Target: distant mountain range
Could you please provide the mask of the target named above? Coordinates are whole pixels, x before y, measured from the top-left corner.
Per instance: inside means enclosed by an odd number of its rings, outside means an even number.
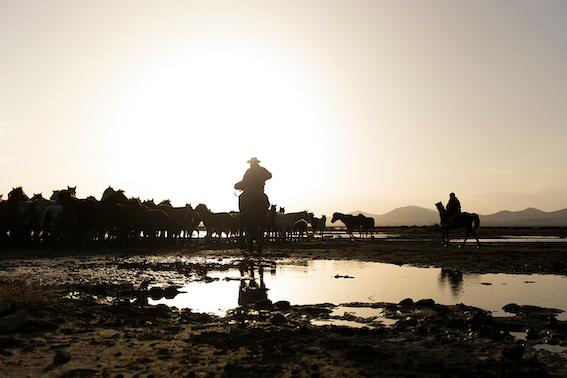
[[[532,226],[560,226],[567,227],[567,209],[550,212],[545,212],[541,210],[533,208],[529,208],[519,211],[501,211],[493,214],[485,215],[480,214],[481,226],[523,226],[527,227]],[[376,226],[424,226],[433,225],[439,223],[439,216],[437,210],[430,209],[417,206],[406,206],[397,208],[385,214],[372,214],[361,211],[355,211],[350,214],[357,214],[361,213],[367,216],[374,218]]]

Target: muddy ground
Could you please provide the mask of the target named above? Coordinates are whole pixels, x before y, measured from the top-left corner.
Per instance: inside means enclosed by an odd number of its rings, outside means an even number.
[[[332,326],[313,326],[311,320],[329,318],[336,304],[314,304],[310,306],[291,306],[285,302],[271,303],[265,300],[233,310],[224,318],[147,303],[147,297],[174,296],[176,287],[189,280],[206,279],[208,271],[234,268],[243,254],[236,246],[221,243],[204,246],[197,242],[188,247],[97,248],[86,250],[9,250],[0,252],[0,376],[114,377],[143,376],[202,377],[227,376],[273,376],[296,377],[345,376],[567,376],[567,322],[556,320],[557,310],[509,305],[510,317],[493,317],[483,310],[462,305],[444,306],[428,300],[394,303],[355,303],[350,306],[380,308],[396,323],[387,326],[375,321],[360,329]],[[523,243],[487,244],[480,248],[441,248],[433,232],[406,230],[401,237],[384,240],[321,240],[285,245],[270,244],[262,259],[346,259],[449,268],[473,273],[536,273],[567,274],[567,243]],[[349,320],[353,315],[345,314],[338,319]],[[163,284],[161,288],[151,288],[156,281]],[[544,231],[556,235],[558,230]]]

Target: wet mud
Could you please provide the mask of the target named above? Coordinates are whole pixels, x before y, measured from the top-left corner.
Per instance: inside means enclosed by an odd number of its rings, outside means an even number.
[[[567,376],[567,321],[556,320],[560,310],[510,303],[503,308],[508,316],[492,316],[487,310],[463,305],[443,305],[426,298],[404,300],[398,303],[316,303],[298,306],[285,301],[272,302],[264,297],[231,310],[223,317],[160,305],[148,305],[151,299],[174,298],[187,281],[212,281],[210,272],[241,268],[243,254],[239,249],[220,245],[216,246],[153,250],[123,250],[5,251],[0,258],[0,375],[8,377],[30,376],[89,377],[170,376],[174,377],[255,376],[311,377],[328,376]],[[320,240],[289,246],[271,245],[261,258],[265,261],[284,259],[342,259],[440,267],[478,273],[538,273],[567,274],[565,245],[540,243],[534,244],[485,245],[481,248],[442,248],[434,241],[418,242],[400,239],[395,241],[381,240],[366,241]]]

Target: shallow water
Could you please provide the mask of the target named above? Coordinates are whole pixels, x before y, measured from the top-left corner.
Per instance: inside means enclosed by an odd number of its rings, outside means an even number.
[[[430,298],[441,304],[453,304],[462,303],[492,311],[494,315],[508,316],[501,308],[508,303],[526,304],[567,310],[567,277],[552,275],[466,274],[457,271],[434,268],[421,268],[371,262],[336,260],[311,260],[302,262],[283,261],[276,264],[263,262],[246,271],[236,269],[220,272],[211,271],[208,276],[216,280],[209,282],[189,282],[182,288],[184,292],[171,299],[150,300],[152,304],[160,303],[181,308],[190,308],[194,311],[224,315],[227,311],[251,299],[261,299],[266,297],[272,301],[287,300],[293,305],[324,303],[339,304],[353,302],[389,302],[396,303],[408,297],[414,300]],[[563,312],[557,318],[567,320],[567,313]],[[249,295],[254,292],[253,298]]]

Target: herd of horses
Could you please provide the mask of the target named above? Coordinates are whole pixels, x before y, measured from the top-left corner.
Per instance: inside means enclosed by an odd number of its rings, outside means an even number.
[[[201,223],[206,231],[205,241],[214,241],[223,238],[229,240],[242,241],[246,233],[238,212],[213,212],[204,204],[200,204],[194,208],[189,204],[182,207],[174,207],[168,199],[156,204],[152,200],[142,201],[138,198],[128,198],[123,191],[109,187],[104,191],[100,200],[92,196],[80,199],[76,197],[76,186],[54,191],[48,200],[40,194],[34,194],[30,199],[21,187],[12,189],[4,201],[0,195],[0,246],[28,246],[39,245],[62,246],[86,246],[95,243],[111,243],[118,244],[149,243],[163,241],[188,244],[196,236],[198,237]],[[326,216],[318,218],[308,211],[286,213],[284,209],[272,205],[266,213],[263,229],[268,240],[277,240],[286,241],[305,238],[309,233],[322,235],[326,228]],[[373,237],[374,227],[374,219],[361,214],[357,215],[334,213],[331,222],[342,221],[346,227],[349,237],[355,238],[354,232]]]

